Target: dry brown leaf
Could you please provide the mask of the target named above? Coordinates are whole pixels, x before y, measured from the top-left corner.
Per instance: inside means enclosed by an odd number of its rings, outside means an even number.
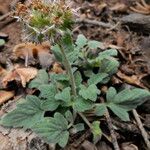
[[[131,10],[137,13],[148,15],[150,14],[150,5],[145,2],[145,0],[141,0],[141,3],[137,2],[136,1],[136,6],[134,7],[130,7]]]
[[[60,64],[55,62],[53,65],[52,70],[52,72],[57,73],[55,74],[61,73],[65,72],[64,71],[61,66]]]
[[[117,76],[125,82],[129,84],[135,85],[143,88],[147,88],[141,83],[141,79],[145,76],[147,75],[145,74],[140,75],[136,75],[128,76],[126,75],[120,71],[118,71]]]
[[[10,72],[3,78],[2,83],[4,88],[6,88],[8,84],[8,82],[16,80],[14,81],[17,81],[21,82],[21,83],[24,88],[28,82],[32,79],[36,77],[38,71],[36,70],[38,69],[32,68],[17,68],[15,69]]]
[[[13,91],[2,91],[4,90],[0,91],[0,105],[1,105],[6,102],[10,99],[15,95],[15,92]]]
[[[112,7],[109,9],[116,12],[118,12],[122,13],[127,12],[128,7],[126,7],[128,6],[123,3],[117,3]]]
[[[25,63],[28,63],[28,61],[35,61],[33,60],[38,59],[41,65],[45,67],[45,66],[49,65],[47,64],[48,62],[51,66],[52,55],[50,53],[50,43],[48,42],[44,42],[41,44],[37,44],[28,42],[26,43],[22,43],[15,46],[13,50],[13,54],[15,55],[16,59],[21,58],[26,60],[27,62]]]

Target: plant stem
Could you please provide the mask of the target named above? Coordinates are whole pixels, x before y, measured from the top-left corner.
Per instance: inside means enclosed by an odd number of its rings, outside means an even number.
[[[63,47],[60,45],[59,45],[61,49],[61,52],[63,56],[65,63],[65,68],[69,76],[70,80],[69,79],[72,91],[72,93],[75,97],[77,95],[76,90],[76,86],[74,77],[71,66],[68,60]]]
[[[61,52],[63,56],[65,63],[65,68],[69,76],[70,80],[71,87],[72,91],[72,94],[75,96],[77,96],[76,90],[76,86],[74,76],[72,71],[71,66],[68,60],[63,47],[60,45],[62,44],[59,45],[61,49]],[[78,114],[84,121],[89,127],[91,130],[91,124],[88,120],[84,115],[83,113],[78,112],[73,111],[74,121],[76,117],[76,115],[77,113],[78,113]]]

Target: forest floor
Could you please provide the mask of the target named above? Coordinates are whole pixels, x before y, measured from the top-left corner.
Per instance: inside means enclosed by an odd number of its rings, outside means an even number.
[[[89,39],[96,40],[104,43],[109,48],[114,48],[118,50],[119,54],[118,58],[121,64],[117,74],[113,76],[112,84],[116,86],[129,86],[129,85],[147,89],[150,89],[150,4],[149,0],[145,1],[141,0],[74,0],[72,7],[79,8],[78,17],[73,30],[75,39],[78,34],[84,34]],[[4,114],[12,109],[19,98],[24,96],[31,91],[15,84],[11,82],[11,84],[4,89],[3,88],[1,83],[5,73],[14,69],[18,65],[23,65],[24,61],[14,58],[13,54],[13,50],[15,46],[23,42],[22,31],[21,24],[8,15],[15,6],[17,0],[0,0],[0,39],[5,39],[5,44],[0,46],[0,88],[4,90],[0,91],[0,116],[3,116]],[[0,126],[0,150],[50,150],[54,149],[43,142],[30,131],[25,132],[21,129],[6,129]],[[115,128],[117,139],[122,150],[147,150],[146,145],[138,125],[134,118],[134,114],[131,112],[130,114],[132,118],[130,122],[123,122],[113,116],[112,120]],[[91,141],[89,131],[86,131],[81,137],[72,137],[70,143],[66,149],[71,150],[79,149],[88,150],[111,150],[113,149],[109,139],[109,134],[106,127],[105,131],[108,138],[104,137],[95,146]],[[148,101],[136,109],[140,117],[143,126],[147,134],[150,135],[150,101]],[[9,84],[8,82],[17,80],[17,77],[11,76],[6,82],[5,84]],[[138,7],[139,4],[142,7]],[[36,63],[41,63],[37,61]]]

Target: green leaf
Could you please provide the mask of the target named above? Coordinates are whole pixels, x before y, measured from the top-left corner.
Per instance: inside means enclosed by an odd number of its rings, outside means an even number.
[[[88,81],[88,85],[95,84],[95,85],[102,82],[102,81],[108,77],[108,74],[106,73],[101,73],[95,74],[93,73]]]
[[[146,90],[138,88],[133,88],[135,89],[127,89],[123,90],[116,95],[113,100],[113,103],[122,104],[120,103],[127,102],[131,102],[131,104],[135,102],[137,102],[137,104],[140,103],[141,105],[142,100],[144,103],[143,99],[148,98],[150,97],[150,92]]]
[[[117,72],[119,66],[119,62],[113,58],[108,58],[110,59],[103,59],[100,64],[99,68],[99,72],[108,73],[106,74],[112,75]]]
[[[108,49],[110,50],[106,50],[104,51],[99,53],[98,59],[101,60],[107,58],[109,58],[113,56],[117,56],[118,53],[116,49]]]
[[[117,93],[116,89],[112,87],[110,87],[107,92],[106,95],[107,102],[112,102],[114,98]]]
[[[78,112],[84,112],[84,111],[92,109],[94,107],[94,103],[90,101],[86,100],[81,97],[76,97],[74,102],[73,105],[73,109]]]
[[[55,99],[57,100],[61,100],[67,103],[68,102],[70,102],[71,98],[71,97],[70,93],[71,89],[72,88],[68,87],[64,89],[60,92],[55,95]]]
[[[111,102],[108,106],[113,112],[116,116],[118,116],[121,120],[126,121],[130,121],[128,112],[124,109],[119,106],[118,106],[114,104],[111,104]]]
[[[66,110],[65,117],[66,118],[68,122],[72,123],[74,119],[72,113],[68,110],[67,112]]]
[[[53,53],[54,53],[56,59],[60,62],[64,61],[63,60],[62,55],[60,48],[58,44],[55,45],[51,47],[53,48],[51,48]]]
[[[97,86],[93,84],[92,84],[88,87],[87,87],[83,85],[80,86],[80,88],[79,95],[83,97],[84,99],[88,100],[88,99],[94,102],[97,100],[97,95],[100,94],[100,90],[98,90]]]
[[[47,85],[42,85],[39,87],[40,93],[40,97],[46,99],[54,99],[55,96],[57,92],[57,89],[55,85],[51,84],[45,84]]]
[[[81,85],[82,81],[82,77],[80,72],[78,71],[77,70],[74,74],[75,82],[77,87]]]
[[[88,40],[86,39],[84,35],[80,34],[80,36],[79,34],[76,41],[76,45],[80,48],[83,48],[87,43]]]
[[[50,73],[50,78],[52,82],[63,81],[69,81],[69,79],[67,75],[65,74],[58,74],[52,73],[51,75]]]
[[[73,125],[72,133],[76,134],[77,133],[84,130],[85,128],[84,129],[84,124],[83,123],[79,123],[75,125]]]
[[[54,144],[58,143],[61,147],[65,147],[68,141],[69,136],[69,132],[67,131],[68,127],[68,123],[67,121],[62,114],[58,113],[55,113],[53,118],[46,118],[41,121],[32,127],[32,130],[49,143],[56,143]]]
[[[103,116],[105,113],[107,109],[105,104],[98,104],[95,109],[95,114],[98,116]]]
[[[28,96],[27,96],[25,101],[21,103],[20,102],[17,106],[17,108],[10,112],[5,115],[3,119],[2,117],[2,125],[9,127],[19,127],[30,128],[36,123],[42,119],[44,115],[44,110],[42,110],[41,106],[41,102],[39,98],[35,96],[30,96],[32,95]]]
[[[30,88],[38,88],[42,85],[44,84],[48,84],[49,78],[48,74],[44,69],[40,69],[42,70],[39,70],[37,77],[30,82],[28,86]]]
[[[94,143],[97,143],[97,140],[101,140],[100,139],[102,135],[102,132],[100,126],[100,121],[94,121],[92,124],[92,129],[93,139]]]
[[[1,39],[0,40],[0,46],[3,46],[5,44],[5,40]]]
[[[98,41],[92,40],[88,42],[88,47],[91,49],[103,48],[104,47],[103,43],[102,43]]]
[[[44,110],[49,111],[54,111],[59,106],[60,102],[58,101],[56,101],[55,96],[57,92],[57,91],[56,87],[52,84],[46,84],[48,85],[43,85],[39,87],[40,93],[39,97],[45,100],[42,100],[42,102],[41,106]]]

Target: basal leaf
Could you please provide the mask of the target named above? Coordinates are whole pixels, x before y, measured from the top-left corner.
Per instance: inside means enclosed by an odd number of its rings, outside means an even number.
[[[30,82],[28,87],[31,88],[37,88],[44,84],[48,84],[49,78],[48,74],[44,69],[40,69],[42,70],[39,70],[37,77]]]
[[[73,129],[72,127],[71,131],[74,135],[75,134],[79,132],[84,130],[85,128],[84,129],[84,124],[83,123],[79,123],[75,125],[73,125]]]
[[[31,127],[36,123],[42,119],[44,115],[44,111],[41,107],[41,102],[39,98],[35,96],[30,96],[32,95],[28,96],[27,96],[25,101],[24,102],[17,105],[17,108],[5,115],[3,119],[2,117],[2,125],[10,127],[20,127],[29,128]]]
[[[108,107],[112,110],[114,114],[120,118],[121,120],[126,121],[130,121],[128,112],[124,109],[114,104],[109,104]]]
[[[74,102],[73,105],[73,109],[78,112],[84,112],[84,111],[92,109],[94,107],[94,103],[88,100],[83,99],[82,97],[76,97]]]
[[[80,34],[81,35],[78,35],[76,42],[77,47],[82,48],[87,44],[87,40],[84,35]]]
[[[104,80],[108,77],[108,74],[106,73],[99,73],[95,74],[93,73],[89,79],[88,81],[88,85],[95,84],[95,85],[102,82]]]
[[[54,99],[55,96],[57,92],[57,89],[55,85],[51,84],[44,84],[46,85],[42,85],[39,87],[40,93],[40,97],[46,99]]]
[[[112,87],[110,87],[107,92],[106,95],[107,102],[112,102],[114,98],[117,93],[116,89]]]
[[[61,100],[67,103],[68,102],[70,102],[71,98],[71,97],[70,93],[71,89],[72,88],[68,87],[64,89],[60,92],[55,95],[55,99],[57,100]]]
[[[80,88],[79,95],[83,97],[84,99],[88,100],[88,99],[92,101],[96,101],[97,99],[97,95],[100,94],[100,90],[98,90],[96,85],[92,84],[90,85],[88,86],[90,87],[87,87],[83,85],[80,86]]]
[[[62,114],[59,113],[55,113],[54,117],[52,118],[46,118],[41,121],[32,127],[32,130],[49,143],[56,143],[54,144],[58,143],[61,147],[65,147],[66,143],[67,144],[69,136],[69,132],[67,131],[68,127],[68,123],[67,121]]]
[[[50,74],[50,79],[52,82],[63,81],[68,81],[69,79],[69,77],[65,74],[57,74],[54,73]]]

